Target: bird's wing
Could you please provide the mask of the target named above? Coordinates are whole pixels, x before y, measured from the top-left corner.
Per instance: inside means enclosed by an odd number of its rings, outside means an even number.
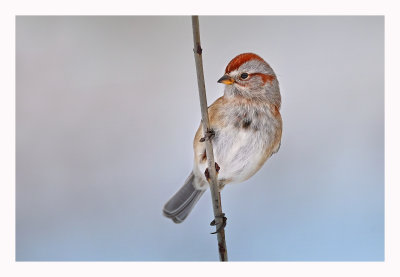
[[[208,108],[208,110],[210,127],[214,132],[216,136],[218,133],[218,129],[223,127],[222,125],[224,121],[221,117],[222,115],[222,110],[224,101],[224,97],[220,97],[211,105]],[[204,138],[203,125],[200,123],[194,138],[193,145],[195,158],[198,163],[202,163],[206,162],[206,157],[205,146],[204,142],[200,142]]]

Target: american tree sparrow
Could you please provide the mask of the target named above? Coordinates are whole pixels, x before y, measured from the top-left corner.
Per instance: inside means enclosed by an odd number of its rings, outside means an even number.
[[[278,80],[272,68],[258,55],[251,53],[243,53],[232,59],[227,66],[224,75],[217,81],[226,85],[223,96],[217,99],[208,109],[210,126],[213,131],[212,141],[217,171],[218,184],[220,191],[227,183],[237,183],[245,181],[256,173],[271,155],[279,150],[282,132],[282,121],[280,113],[281,99]],[[206,152],[204,142],[202,124],[195,134],[193,145],[194,151],[194,167],[184,184],[174,196],[165,204],[163,212],[166,217],[170,218],[176,223],[182,222],[188,215],[208,187],[208,176]]]

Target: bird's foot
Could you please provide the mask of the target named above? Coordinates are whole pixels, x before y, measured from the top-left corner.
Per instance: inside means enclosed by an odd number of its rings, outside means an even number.
[[[222,222],[218,224],[220,225],[218,226],[216,231],[211,233],[211,234],[215,234],[221,232],[226,226],[227,222],[227,218],[226,218],[224,213],[221,214],[214,217],[218,218],[222,218]],[[215,226],[217,225],[215,219],[210,223],[211,226]]]
[[[208,182],[210,178],[210,174],[208,169],[207,167],[204,173],[204,174],[206,178]],[[220,166],[215,162],[215,169],[217,174],[218,174],[220,170]]]
[[[215,167],[217,174],[219,173],[220,169],[220,167],[217,163],[216,161],[215,163]]]
[[[205,136],[203,137],[198,141],[203,142],[206,140],[210,140],[215,137],[215,133],[213,129],[209,129],[205,132]]]

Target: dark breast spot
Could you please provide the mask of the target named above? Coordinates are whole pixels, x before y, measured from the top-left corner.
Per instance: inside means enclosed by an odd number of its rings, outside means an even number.
[[[250,119],[246,118],[242,121],[242,128],[246,129],[249,128],[252,122]]]

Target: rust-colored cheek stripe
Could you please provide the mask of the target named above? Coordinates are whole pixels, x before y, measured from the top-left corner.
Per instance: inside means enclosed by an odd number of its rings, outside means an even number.
[[[253,73],[249,75],[254,75],[259,76],[261,77],[264,84],[268,82],[272,82],[275,78],[275,76],[261,73]]]

